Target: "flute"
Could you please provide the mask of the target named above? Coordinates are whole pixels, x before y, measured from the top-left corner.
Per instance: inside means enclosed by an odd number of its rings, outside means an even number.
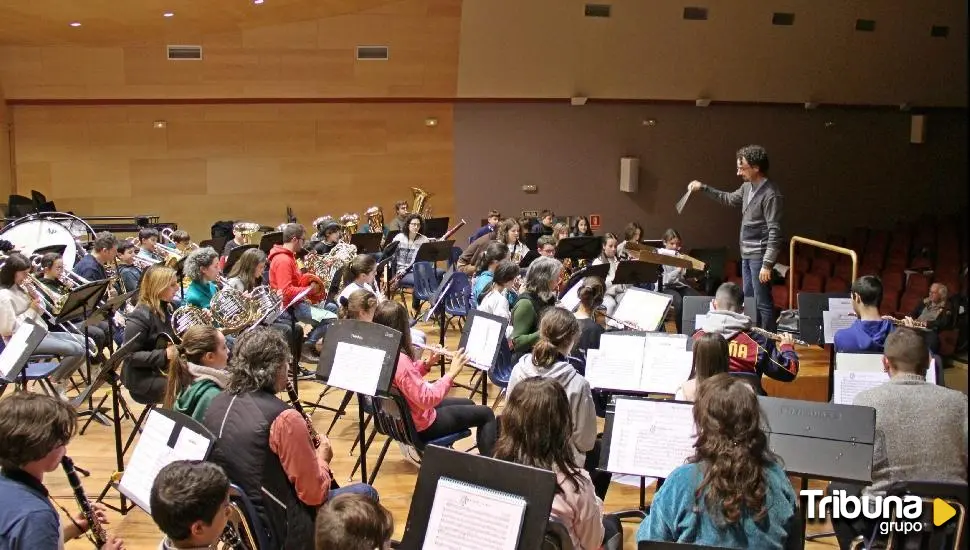
[[[892,322],[894,326],[911,328],[919,330],[928,330],[927,322],[923,321],[919,321],[914,319],[911,319],[912,326],[908,325],[905,319],[900,319],[890,316],[883,316],[882,319],[888,320]]]
[[[103,526],[98,519],[95,512],[86,496],[84,489],[76,472],[73,461],[70,457],[65,455],[61,461],[61,465],[68,479],[69,484],[73,491],[75,498],[88,522],[90,532],[89,537],[96,548],[101,548],[108,542],[108,536]]]
[[[412,346],[421,349],[430,351],[434,353],[445,357],[452,358],[457,354],[455,352],[450,351],[443,347],[430,346],[417,343],[412,343]],[[474,361],[469,358],[467,364],[482,370],[489,370],[491,366]]]
[[[296,389],[293,384],[292,380],[288,381],[286,390],[294,408],[303,418],[307,426],[314,449],[321,447],[321,437],[315,429],[311,419],[306,413],[303,407]]]
[[[629,330],[639,331],[643,331],[645,329],[640,328],[638,324],[634,322],[624,321],[618,319],[609,315],[604,312],[600,312],[605,318],[623,326],[625,328]]]
[[[765,336],[771,339],[776,341],[780,341],[783,335],[771,332],[756,326],[752,326],[749,331],[751,332]],[[809,346],[812,345],[802,340],[796,339],[792,336],[794,344],[804,346]]]

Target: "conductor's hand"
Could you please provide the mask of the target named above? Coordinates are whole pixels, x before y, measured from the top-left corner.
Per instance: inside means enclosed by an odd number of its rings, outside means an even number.
[[[770,282],[771,278],[771,268],[761,267],[759,274],[759,280],[762,284],[766,284]]]
[[[703,187],[703,183],[699,181],[695,180],[692,180],[688,185],[688,191],[694,192],[701,191]]]
[[[794,339],[791,334],[786,332],[780,334],[779,345],[783,345],[794,346]]]
[[[169,345],[166,349],[166,356],[168,361],[172,361],[176,359],[178,355],[177,347],[173,345]]]
[[[463,348],[459,348],[454,354],[451,361],[449,370],[447,371],[446,375],[448,375],[453,379],[457,376],[468,361],[468,357],[465,353]]]

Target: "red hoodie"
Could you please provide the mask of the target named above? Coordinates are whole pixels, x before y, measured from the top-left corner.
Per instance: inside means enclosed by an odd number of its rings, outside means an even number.
[[[268,256],[270,264],[269,285],[272,289],[281,291],[284,305],[290,303],[296,295],[309,287],[299,285],[301,274],[297,266],[294,253],[281,245],[274,245]]]

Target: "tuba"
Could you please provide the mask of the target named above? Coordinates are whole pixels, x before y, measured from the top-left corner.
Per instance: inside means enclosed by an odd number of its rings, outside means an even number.
[[[340,217],[339,222],[343,230],[342,241],[349,242],[352,235],[356,233],[359,227],[359,215],[355,213],[347,213]]]
[[[420,215],[424,219],[430,216],[431,211],[428,205],[428,199],[433,195],[420,188],[413,187],[411,188],[413,195],[413,204],[410,212]]]
[[[367,219],[372,233],[383,233],[384,229],[384,219],[382,209],[378,206],[372,206],[365,211],[365,215]]]
[[[250,244],[251,235],[260,231],[261,227],[260,224],[253,222],[238,222],[234,224],[234,231],[236,231],[243,235],[245,243],[243,244]]]

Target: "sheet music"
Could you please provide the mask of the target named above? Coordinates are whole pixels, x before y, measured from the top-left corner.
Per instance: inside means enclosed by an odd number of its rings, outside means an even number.
[[[884,371],[883,360],[883,355],[876,353],[837,353],[835,361],[836,368],[835,373],[842,371],[843,375],[847,372],[866,373],[880,373],[884,375],[883,381],[888,380],[888,376]],[[931,356],[925,378],[928,383],[937,384],[938,382],[936,370],[935,359]]]
[[[438,480],[422,550],[516,550],[527,504],[526,500],[521,497],[442,477]]]
[[[475,367],[480,369],[479,365],[491,367],[493,363],[500,340],[504,336],[501,323],[484,317],[474,316],[472,319],[468,337],[464,347],[466,353]]]
[[[586,378],[592,388],[639,391],[639,385],[642,369],[642,347],[635,354],[611,353],[604,353],[601,340],[601,350],[587,349],[586,362]]]
[[[679,387],[689,378],[692,366],[693,353],[684,349],[665,349],[649,353],[649,359],[645,359],[639,386],[645,392],[675,395]]]
[[[834,375],[834,381],[833,402],[836,404],[844,404],[851,405],[857,395],[863,391],[876,387],[888,381],[890,377],[883,372],[835,370]]]
[[[839,312],[830,311],[822,311],[823,321],[824,344],[834,344],[834,336],[836,332],[850,327],[857,318],[854,314],[850,315]]]
[[[376,393],[385,357],[385,351],[380,349],[367,347],[347,342],[337,342],[334,359],[327,385],[372,396]]]
[[[581,277],[573,286],[568,289],[560,301],[559,306],[572,312],[575,312],[578,308],[580,302],[579,293],[579,289],[582,284],[583,280]]]
[[[177,422],[162,414],[152,410],[145,422],[140,436],[119,484],[119,489],[133,500],[137,505],[150,513],[150,490],[159,471],[168,464],[177,460],[204,460],[211,442],[204,436],[184,427],[180,431],[174,448],[167,445]]]
[[[697,314],[695,317],[695,330],[701,330],[705,323],[707,318],[707,314]]]
[[[13,333],[0,354],[0,375],[6,380],[11,381],[9,376],[19,359],[23,356],[27,349],[28,345],[28,337],[36,327],[29,323],[24,323]]]
[[[610,441],[607,470],[614,473],[622,473],[666,478],[674,469],[683,464],[693,452],[693,443],[695,438],[692,411],[693,404],[620,398],[616,401]]]
[[[665,294],[632,289],[624,292],[613,316],[616,320],[635,323],[643,330],[649,331],[656,330],[664,319],[671,300],[670,296]]]
[[[832,312],[839,315],[855,315],[852,305],[851,298],[828,298],[828,311]]]
[[[679,199],[675,205],[676,210],[678,214],[681,214],[686,204],[691,193],[691,189],[687,189],[689,190]]]

